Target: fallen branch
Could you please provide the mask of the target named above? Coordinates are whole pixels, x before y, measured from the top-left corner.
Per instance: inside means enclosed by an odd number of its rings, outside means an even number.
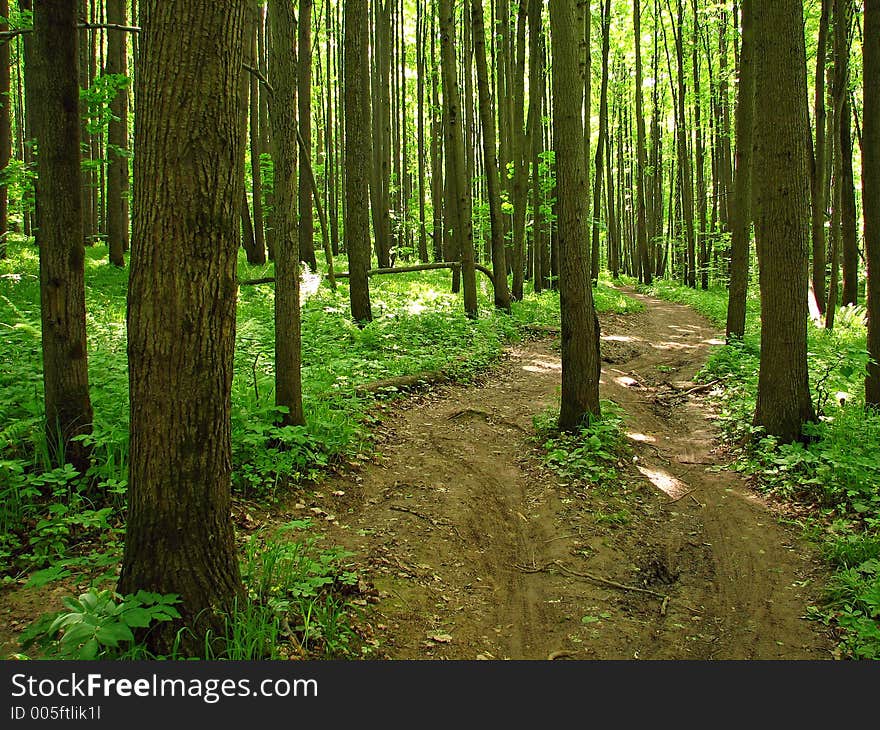
[[[415,374],[390,378],[375,381],[358,386],[355,391],[358,396],[364,396],[381,392],[388,389],[407,390],[428,385],[448,382],[451,378],[442,371],[427,371]]]
[[[556,566],[564,573],[570,576],[577,577],[592,581],[602,585],[625,591],[637,592],[650,595],[661,600],[668,599],[667,595],[648,589],[624,584],[589,573],[583,573],[575,571],[567,566],[559,560],[554,560],[541,567],[531,567],[514,564],[514,567],[522,572],[531,574],[545,572],[552,566]]]

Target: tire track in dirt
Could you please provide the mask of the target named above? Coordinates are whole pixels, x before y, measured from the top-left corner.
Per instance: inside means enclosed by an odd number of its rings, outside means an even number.
[[[623,405],[627,431],[633,442],[634,460],[610,490],[568,483],[542,467],[535,448],[533,419],[557,403],[561,367],[553,341],[529,342],[509,349],[505,361],[478,385],[441,387],[416,395],[394,410],[379,431],[379,458],[325,484],[311,503],[334,513],[340,525],[328,527],[328,538],[357,552],[358,567],[377,589],[380,600],[365,609],[364,620],[375,628],[383,655],[393,658],[503,659],[592,658],[829,658],[832,641],[801,617],[821,570],[807,547],[784,527],[736,474],[716,470],[711,401],[692,381],[719,334],[692,309],[628,292],[647,304],[642,314],[602,317],[603,354],[602,397]],[[670,597],[668,601],[576,576],[589,573]]]

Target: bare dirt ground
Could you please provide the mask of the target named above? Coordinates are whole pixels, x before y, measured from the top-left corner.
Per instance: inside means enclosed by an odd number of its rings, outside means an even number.
[[[475,386],[439,386],[387,407],[391,414],[378,429],[377,457],[353,464],[308,495],[297,495],[273,519],[315,517],[329,542],[349,548],[374,600],[357,599],[363,606],[362,624],[378,639],[377,656],[393,658],[454,659],[831,659],[834,643],[820,625],[801,618],[823,580],[821,565],[808,548],[736,474],[718,469],[711,393],[691,382],[720,335],[693,309],[630,293],[647,304],[642,314],[602,317],[602,397],[622,406],[633,452],[618,481],[601,489],[561,479],[542,466],[532,418],[557,407],[561,368],[554,337],[511,347],[504,362]],[[70,580],[37,589],[0,590],[0,656],[19,650],[16,635],[43,611],[60,608],[60,596],[86,587]],[[237,515],[240,528],[253,529],[248,516]]]
[[[831,658],[833,643],[821,627],[802,618],[822,578],[820,565],[809,549],[736,474],[718,469],[711,393],[691,382],[719,335],[699,314],[688,308],[636,294],[647,305],[643,313],[602,318],[602,397],[622,405],[633,454],[618,483],[600,489],[564,481],[541,465],[532,418],[557,405],[561,363],[552,338],[512,347],[505,362],[478,386],[441,386],[408,400],[384,424],[377,443],[382,456],[324,484],[312,498],[291,506],[292,514],[328,516],[327,538],[356,551],[358,567],[378,591],[379,601],[364,608],[364,619],[376,630],[381,654],[390,658],[461,659],[806,659]]]

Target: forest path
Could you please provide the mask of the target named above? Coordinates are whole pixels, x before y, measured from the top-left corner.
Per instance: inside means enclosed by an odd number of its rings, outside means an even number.
[[[341,525],[328,524],[328,538],[356,551],[360,571],[378,588],[379,601],[365,609],[364,621],[374,627],[383,654],[391,658],[512,659],[584,658],[761,659],[828,658],[833,644],[817,625],[802,618],[822,569],[810,551],[734,473],[717,470],[710,400],[692,381],[720,334],[691,308],[628,292],[646,304],[644,313],[602,316],[602,397],[621,404],[635,457],[612,486],[595,489],[567,483],[542,466],[535,449],[533,417],[556,407],[561,371],[557,341],[541,340],[510,348],[505,362],[477,386],[443,386],[413,397],[389,417],[380,431],[378,448],[382,456],[326,483],[310,505],[298,505],[298,512],[319,507],[334,514]],[[660,597],[583,577],[588,573],[614,583],[647,589]]]

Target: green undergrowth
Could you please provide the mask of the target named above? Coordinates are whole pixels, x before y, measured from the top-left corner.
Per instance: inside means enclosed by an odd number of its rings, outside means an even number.
[[[785,500],[807,506],[808,517],[797,522],[817,543],[832,570],[822,605],[811,609],[812,616],[840,630],[842,655],[859,658],[880,658],[880,452],[880,414],[864,408],[864,374],[867,361],[864,307],[846,307],[839,310],[832,333],[811,323],[808,330],[808,356],[811,390],[819,421],[805,426],[806,443],[781,444],[752,425],[758,381],[760,345],[760,306],[756,290],[749,291],[746,331],[743,341],[715,348],[699,378],[719,382],[718,421],[736,456],[733,468],[753,478],[759,487]],[[725,289],[695,290],[667,281],[657,281],[648,291],[658,297],[690,305],[723,329],[726,321],[727,294]]]
[[[602,400],[600,406],[601,415],[597,418],[589,418],[575,433],[560,432],[557,423],[559,408],[546,411],[533,418],[537,441],[540,445],[544,464],[558,476],[570,483],[577,482],[592,486],[604,487],[616,482],[621,464],[628,452],[628,445],[624,435],[622,410],[615,402]]]
[[[358,658],[369,654],[373,646],[363,641],[352,625],[359,576],[345,564],[351,554],[338,547],[325,548],[307,520],[291,522],[250,536],[240,566],[246,593],[224,619],[223,631],[206,635],[201,658],[234,660]],[[64,609],[41,616],[21,635],[22,650],[47,658],[88,660],[99,659],[182,659],[175,647],[168,656],[155,656],[145,647],[149,632],[160,623],[180,618],[178,594],[163,595],[141,591],[123,597],[108,587],[93,586],[79,595],[62,598]],[[186,632],[186,627],[177,633],[178,643]],[[29,658],[25,653],[17,658]]]
[[[302,302],[302,369],[306,426],[278,428],[274,389],[273,285],[244,286],[240,288],[232,396],[233,491],[236,497],[270,503],[292,489],[306,488],[337,462],[371,449],[370,429],[382,413],[375,401],[399,395],[392,387],[375,396],[358,396],[358,385],[397,376],[438,370],[454,381],[469,382],[497,361],[506,344],[521,338],[524,325],[558,325],[559,299],[557,292],[531,293],[513,305],[511,316],[494,312],[489,281],[478,278],[480,312],[475,322],[464,317],[460,294],[450,293],[450,272],[441,270],[375,277],[370,281],[374,321],[362,329],[351,323],[346,280],[333,292],[320,276],[304,273]],[[108,265],[103,244],[87,250],[85,270],[90,390],[95,417],[92,434],[86,437],[94,455],[88,474],[79,474],[69,465],[53,469],[57,447],[44,438],[40,330],[39,261],[34,244],[12,236],[7,259],[0,261],[0,576],[4,583],[26,583],[36,587],[74,575],[97,587],[106,587],[118,568],[124,524],[128,470],[128,381],[125,325],[127,272]],[[604,283],[595,290],[599,311],[628,312],[642,306]],[[240,279],[272,275],[272,266],[249,266],[242,255],[239,261]],[[332,606],[323,607],[323,616],[336,616]]]

